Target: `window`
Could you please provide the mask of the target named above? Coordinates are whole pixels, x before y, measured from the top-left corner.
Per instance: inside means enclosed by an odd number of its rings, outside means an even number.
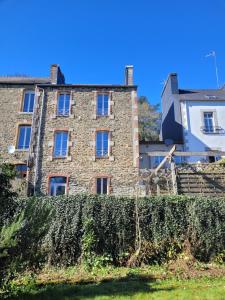
[[[97,194],[108,194],[108,178],[97,178],[96,181],[96,190]]]
[[[31,134],[31,126],[29,125],[20,125],[19,127],[18,136],[17,149],[22,149],[26,150],[29,149],[30,140]]]
[[[34,91],[28,91],[24,93],[23,104],[23,112],[32,113],[34,108],[34,101],[35,95]]]
[[[98,131],[96,134],[96,156],[99,157],[108,157],[109,153],[108,154],[109,150],[108,148],[109,141],[108,143],[109,136],[109,132],[107,131]]]
[[[207,133],[213,133],[214,131],[214,119],[213,112],[204,112],[204,132]]]
[[[50,185],[49,194],[52,196],[64,195],[67,194],[67,177],[61,176],[57,176],[55,177],[51,177],[50,180]]]
[[[97,116],[108,116],[109,112],[109,95],[107,94],[98,94],[97,99]]]
[[[182,164],[183,162],[183,157],[179,156],[173,156],[173,161],[174,159],[175,164]]]
[[[66,94],[61,94],[58,96],[57,109],[57,115],[60,116],[69,116],[70,110],[70,94],[68,94],[64,93]]]
[[[26,164],[17,164],[15,168],[16,168],[17,177],[21,178],[25,178],[27,175],[28,168]]]
[[[57,131],[59,132],[55,132],[54,143],[54,157],[66,157],[67,155],[68,136],[68,132],[66,131]]]
[[[157,167],[162,161],[165,157],[166,156],[155,156],[154,159],[154,167]]]

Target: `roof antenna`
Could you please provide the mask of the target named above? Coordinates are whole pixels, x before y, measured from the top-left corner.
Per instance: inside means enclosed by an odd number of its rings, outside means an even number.
[[[219,82],[218,69],[217,64],[216,53],[215,51],[211,51],[210,53],[205,56],[206,58],[211,56],[214,57],[215,72],[216,74],[217,87],[219,90]]]

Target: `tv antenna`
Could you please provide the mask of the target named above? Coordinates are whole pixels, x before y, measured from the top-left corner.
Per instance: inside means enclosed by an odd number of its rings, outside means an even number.
[[[214,59],[215,72],[216,74],[217,87],[219,90],[219,82],[218,69],[216,56],[216,52],[214,50],[212,51],[204,57],[207,57],[205,58],[209,57],[213,57]]]

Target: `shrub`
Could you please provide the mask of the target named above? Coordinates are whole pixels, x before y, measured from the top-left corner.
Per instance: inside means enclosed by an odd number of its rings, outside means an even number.
[[[54,265],[68,265],[85,262],[90,266],[104,264],[108,262],[116,264],[126,264],[134,253],[138,254],[137,264],[146,263],[161,263],[173,258],[180,252],[185,241],[189,242],[192,255],[199,260],[208,261],[224,252],[225,248],[225,198],[211,197],[166,196],[134,199],[130,198],[118,198],[106,196],[85,195],[81,194],[73,196],[44,197],[20,199],[18,202],[17,215],[24,216],[20,226],[14,234],[16,241],[16,251],[12,251],[13,255],[11,259],[19,265],[37,268],[47,263]],[[13,222],[7,226],[13,226]],[[137,245],[140,249],[137,253]]]

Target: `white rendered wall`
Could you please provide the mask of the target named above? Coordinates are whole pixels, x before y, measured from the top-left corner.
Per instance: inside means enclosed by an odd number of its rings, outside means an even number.
[[[190,101],[186,100],[181,102],[181,109],[183,129],[184,141],[184,151],[199,151],[197,152],[205,151],[209,148],[215,150],[225,151],[225,101],[218,101],[214,100],[208,101]],[[218,126],[222,128],[221,133],[216,133],[208,134],[210,133],[205,134],[201,129],[202,126],[204,126],[202,117],[203,111],[207,112],[212,110],[216,112]],[[189,162],[194,162],[206,159],[205,157],[193,157],[188,159]]]

